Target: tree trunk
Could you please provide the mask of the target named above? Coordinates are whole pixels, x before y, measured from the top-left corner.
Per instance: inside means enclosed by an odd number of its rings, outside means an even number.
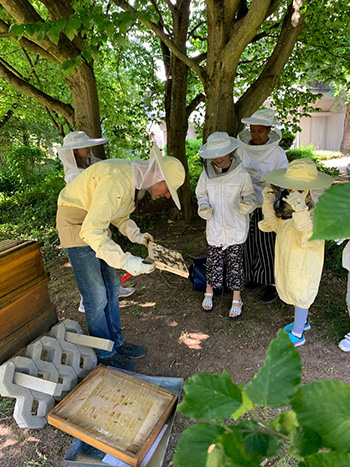
[[[349,155],[350,153],[350,103],[348,103],[346,107],[344,122],[343,138],[340,147],[340,152],[344,154],[345,155]]]
[[[186,172],[186,178],[184,183],[179,192],[182,209],[182,216],[185,221],[190,221],[193,214],[192,197],[189,179],[188,167],[185,143],[188,127],[188,122],[186,106],[187,83],[188,67],[172,53],[170,61],[169,73],[165,99],[167,134],[167,151],[168,155],[178,158],[182,163]],[[189,7],[190,1],[177,1],[172,13],[174,29],[173,27],[174,42],[178,48],[184,52],[186,51],[186,43],[190,11]]]

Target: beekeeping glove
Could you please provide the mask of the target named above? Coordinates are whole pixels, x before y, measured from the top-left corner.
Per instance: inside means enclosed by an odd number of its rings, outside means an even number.
[[[265,181],[266,175],[254,168],[247,168],[247,170],[250,175],[251,179],[254,184],[263,185],[265,184]]]
[[[255,204],[250,203],[249,201],[244,200],[239,202],[239,210],[241,214],[246,215],[252,213],[255,208]]]
[[[287,196],[282,199],[289,204],[295,212],[300,212],[305,210],[308,209],[305,200],[309,190],[305,190],[300,193],[298,191],[294,191],[290,192]]]
[[[276,194],[277,194],[277,189],[271,186],[272,185],[268,185],[263,189],[262,193],[264,201],[271,204],[274,202]]]
[[[211,218],[212,214],[212,210],[211,206],[205,203],[204,203],[200,205],[198,209],[198,215],[203,219],[208,220]]]
[[[126,259],[124,264],[123,269],[130,273],[131,275],[136,276],[143,274],[148,274],[154,271],[155,269],[155,264],[153,263],[145,263],[143,259],[139,257],[134,256],[130,254]]]
[[[152,235],[146,232],[147,233],[139,233],[134,236],[133,242],[136,243],[141,244],[147,247],[149,242],[154,242],[154,239]]]

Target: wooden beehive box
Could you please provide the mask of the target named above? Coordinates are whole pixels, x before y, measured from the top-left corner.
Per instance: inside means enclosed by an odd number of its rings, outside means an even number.
[[[99,365],[48,414],[48,423],[100,450],[136,467],[139,465],[174,409],[177,398],[176,394],[116,370],[109,370],[106,366]]]
[[[42,244],[34,241],[14,240],[1,240],[0,245],[0,364],[9,358],[24,346],[42,334],[48,331],[57,321],[57,314],[54,306],[50,301],[47,285],[50,276],[45,272],[40,250]]]

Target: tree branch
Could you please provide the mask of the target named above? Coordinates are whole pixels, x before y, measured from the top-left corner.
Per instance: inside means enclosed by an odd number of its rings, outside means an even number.
[[[205,95],[202,93],[200,93],[192,100],[186,108],[186,115],[187,119],[188,119],[193,111],[197,108],[200,103],[205,101]]]
[[[306,26],[304,20],[304,16],[301,17],[298,26],[294,28],[291,23],[291,17],[294,9],[290,7],[284,19],[280,35],[274,49],[273,53],[267,61],[265,66],[259,77],[240,98],[235,105],[236,113],[238,120],[246,116],[250,115],[260,107],[278,83],[280,76],[297,40],[298,37]]]
[[[7,81],[14,87],[22,93],[28,96],[33,98],[45,106],[51,109],[56,111],[66,118],[73,124],[74,118],[74,112],[72,107],[70,104],[66,104],[50,96],[29,83],[22,78],[21,78],[7,67],[5,62],[2,59],[0,62],[0,76]]]
[[[165,34],[163,30],[158,25],[153,22],[143,19],[138,19],[147,27],[152,30],[157,37],[170,49],[173,54],[190,68],[194,70],[202,81],[203,81],[204,70],[192,59],[190,58],[178,48],[170,38],[169,36]],[[121,8],[126,11],[130,11],[137,15],[137,10],[134,9],[130,4],[123,0],[114,0],[114,3]]]

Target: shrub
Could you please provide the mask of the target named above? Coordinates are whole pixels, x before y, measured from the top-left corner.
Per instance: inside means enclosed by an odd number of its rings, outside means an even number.
[[[37,180],[42,178],[42,163],[46,157],[46,155],[44,151],[37,147],[29,146],[22,146],[4,154],[4,159],[0,167],[0,192],[7,193],[12,193],[22,191],[31,185],[35,184]]]
[[[283,129],[282,132],[282,139],[279,144],[284,150],[288,150],[292,145],[295,139],[295,135],[291,132],[288,130]]]
[[[323,380],[301,385],[302,366],[300,356],[284,331],[280,329],[269,347],[264,364],[247,384],[235,385],[226,370],[221,375],[205,374],[194,375],[185,384],[185,397],[179,406],[179,411],[193,419],[204,420],[188,428],[181,435],[173,461],[175,467],[195,467],[248,466],[275,465],[288,457],[301,466],[350,466],[350,433],[347,429],[350,417],[350,389],[345,382],[330,380]]]
[[[188,158],[188,162],[190,182],[191,189],[193,193],[194,193],[199,177],[203,169],[202,161],[198,153],[199,148],[202,146],[202,140],[198,139],[194,140],[188,139],[186,142],[186,153]]]
[[[312,145],[308,145],[307,147],[303,147],[291,149],[286,151],[287,156],[289,163],[296,159],[307,158],[314,162],[318,170],[329,175],[336,178],[340,175],[339,169],[334,168],[330,168],[325,166],[319,162],[319,159]]]

